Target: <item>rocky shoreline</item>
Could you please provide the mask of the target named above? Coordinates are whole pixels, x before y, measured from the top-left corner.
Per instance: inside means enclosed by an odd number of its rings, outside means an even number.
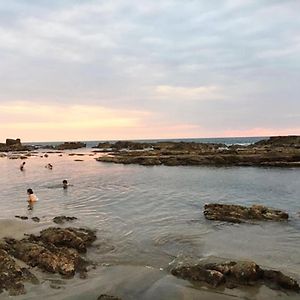
[[[148,166],[160,165],[173,166],[195,166],[199,165],[212,166],[251,166],[274,167],[300,167],[300,136],[284,136],[282,137],[273,137],[267,140],[260,141],[252,145],[246,146],[233,145],[229,146],[225,144],[174,142],[140,143],[136,142],[122,141],[115,143],[101,143],[96,147],[106,155],[96,158],[96,161],[123,164],[136,164]]]
[[[0,291],[7,290],[10,295],[18,295],[26,293],[24,282],[29,282],[33,284],[39,284],[39,279],[32,273],[31,268],[37,268],[44,272],[57,273],[66,278],[73,277],[75,273],[79,273],[81,277],[86,278],[87,267],[90,263],[82,254],[87,252],[87,248],[91,246],[96,239],[95,231],[89,229],[69,227],[68,228],[50,227],[41,231],[39,235],[31,234],[19,240],[9,237],[4,237],[0,242]],[[21,261],[27,265],[26,267],[21,266],[18,261]]]

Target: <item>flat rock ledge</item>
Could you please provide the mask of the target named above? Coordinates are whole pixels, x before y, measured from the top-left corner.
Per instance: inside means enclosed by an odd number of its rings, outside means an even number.
[[[279,221],[283,221],[288,220],[289,216],[288,213],[278,210],[273,209],[260,205],[253,205],[249,207],[239,205],[227,204],[218,204],[215,203],[211,204],[205,204],[204,209],[204,214],[205,218],[209,220],[230,222],[233,223],[242,223],[248,220],[258,220]]]
[[[194,282],[202,282],[206,283],[210,286],[215,288],[219,286],[223,286],[229,288],[233,288],[247,285],[254,286],[265,285],[272,289],[289,290],[299,293],[300,289],[298,282],[294,279],[286,275],[279,271],[263,269],[253,261],[223,261],[225,262],[217,263],[199,264],[193,265],[179,266],[172,269],[171,272],[174,276]]]
[[[78,272],[82,277],[86,277],[87,267],[90,263],[79,254],[86,252],[88,247],[97,239],[94,231],[88,229],[78,228],[64,228],[50,227],[40,232],[40,235],[28,235],[25,239],[18,240],[11,238],[5,238],[0,241],[0,292],[7,290],[10,295],[18,295],[26,293],[24,286],[24,282],[28,281],[32,283],[38,283],[38,279],[29,271],[29,268],[36,267],[46,272],[57,273],[65,277],[72,277]],[[29,266],[22,269],[15,260],[20,260]]]

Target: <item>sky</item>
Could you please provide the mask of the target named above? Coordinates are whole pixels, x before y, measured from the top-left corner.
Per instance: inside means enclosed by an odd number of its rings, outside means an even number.
[[[0,0],[0,143],[7,138],[20,138],[24,141],[109,140],[116,139],[187,138],[242,136],[260,136],[300,134],[300,0],[162,0],[158,1],[134,0]]]

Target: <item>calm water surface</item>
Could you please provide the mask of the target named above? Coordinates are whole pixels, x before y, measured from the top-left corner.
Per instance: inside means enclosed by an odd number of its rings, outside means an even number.
[[[283,299],[298,299],[291,296],[263,289],[256,293],[246,295],[232,291],[220,291],[225,294],[220,298],[217,294],[201,291],[201,298],[197,288],[184,281],[173,278],[167,271],[174,261],[215,256],[238,259],[251,259],[267,267],[280,269],[299,279],[300,267],[300,169],[294,169],[229,167],[231,168],[144,166],[108,164],[95,161],[93,156],[69,156],[66,151],[61,157],[58,153],[49,154],[49,158],[33,157],[27,159],[24,173],[19,170],[20,160],[10,160],[6,158],[0,158],[0,190],[0,219],[13,219],[15,215],[39,216],[43,224],[50,224],[52,217],[59,215],[77,216],[79,220],[74,226],[83,225],[97,229],[98,241],[88,255],[100,264],[97,269],[91,271],[88,280],[73,279],[60,282],[59,290],[50,288],[49,282],[60,277],[46,278],[42,285],[35,287],[28,287],[28,294],[17,299],[33,299],[44,296],[55,299],[83,299],[78,296],[82,292],[87,299],[96,299],[97,293],[114,291],[126,299],[215,299],[226,299],[232,295],[239,298],[262,299],[279,296]],[[233,203],[247,205],[258,203],[290,212],[291,220],[285,223],[259,223],[255,225],[235,225],[206,221],[203,216],[203,205],[208,202]],[[40,199],[32,211],[28,211],[26,189],[31,187]],[[64,191],[60,185],[63,179],[67,179],[73,185]],[[44,167],[48,163],[55,165],[52,171]],[[83,150],[87,155],[90,150]],[[73,161],[80,158],[84,161]]]

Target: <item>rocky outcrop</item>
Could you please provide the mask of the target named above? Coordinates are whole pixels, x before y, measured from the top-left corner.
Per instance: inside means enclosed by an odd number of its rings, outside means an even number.
[[[25,146],[21,144],[21,140],[19,139],[6,139],[6,143],[0,143],[0,151],[4,152],[15,151],[28,151],[33,150],[33,147],[29,146]]]
[[[269,139],[256,142],[253,146],[262,146],[281,147],[295,147],[300,148],[300,136],[292,135],[288,136],[278,136],[270,137]]]
[[[19,240],[11,238],[5,238],[0,244],[0,288],[8,290],[12,294],[16,294],[25,293],[23,281],[35,279],[35,277],[25,268],[18,267],[13,258],[15,258],[22,261],[31,267],[37,267],[44,271],[52,273],[58,273],[64,276],[69,277],[74,276],[78,271],[83,277],[87,271],[88,261],[79,253],[86,253],[87,249],[96,239],[95,231],[79,228],[62,228],[50,227],[40,232],[40,235],[30,235],[26,238]]]
[[[298,146],[298,140],[300,137],[280,137],[278,143],[276,138],[260,142],[246,147],[237,145],[229,146],[222,144],[203,143],[173,142],[143,143],[125,141],[102,145],[102,152],[110,151],[110,155],[96,158],[97,161],[104,162],[127,164],[154,165],[179,166],[197,165],[216,166],[250,166],[273,167],[300,167],[300,146]],[[282,147],[278,147],[279,143]]]
[[[77,149],[86,147],[86,144],[81,142],[65,142],[62,144],[58,145],[54,147],[57,150],[66,150]]]
[[[195,282],[204,282],[213,287],[217,287],[223,285],[232,288],[245,285],[259,285],[263,284],[273,289],[281,289],[290,290],[296,292],[300,291],[299,285],[296,280],[286,275],[279,271],[263,269],[253,261],[223,261],[225,262],[217,263],[199,264],[193,265],[179,266],[172,269],[171,272],[174,276],[189,280]]]
[[[21,141],[18,137],[18,139],[8,139],[10,138],[6,139],[6,145],[8,146],[17,145],[21,145]]]
[[[205,204],[204,209],[204,215],[206,219],[210,220],[219,221],[223,221],[235,223],[240,223],[244,222],[248,220],[260,220],[279,221],[283,221],[287,220],[289,216],[288,213],[278,210],[273,209],[260,205],[252,205],[251,207],[247,207],[239,205],[225,204],[218,204],[212,203],[214,204]]]

